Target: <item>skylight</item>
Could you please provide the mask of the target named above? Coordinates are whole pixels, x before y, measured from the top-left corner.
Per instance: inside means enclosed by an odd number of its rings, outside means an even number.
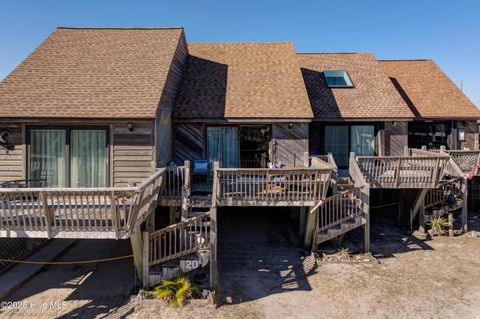
[[[347,71],[341,70],[324,70],[323,73],[328,86],[331,88],[349,88],[354,87],[354,86],[351,80]]]

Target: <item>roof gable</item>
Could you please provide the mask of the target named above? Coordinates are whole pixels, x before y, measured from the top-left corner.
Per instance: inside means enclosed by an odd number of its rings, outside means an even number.
[[[312,113],[293,45],[290,41],[278,43],[189,43],[189,55],[182,85],[178,95],[174,114],[175,118],[283,118],[287,119],[294,118],[308,119],[312,117]]]
[[[174,54],[183,33],[183,28],[78,28],[58,28],[28,57],[0,83],[0,117],[54,117],[87,118],[154,118],[163,88]]]
[[[412,118],[413,114],[397,92],[372,53],[299,53],[298,57],[314,114],[316,119],[367,119]],[[352,88],[329,88],[323,76],[324,70],[342,70],[347,71],[354,85]]]
[[[480,111],[463,93],[432,60],[381,60],[380,64],[388,75],[406,101],[419,118],[480,118]]]

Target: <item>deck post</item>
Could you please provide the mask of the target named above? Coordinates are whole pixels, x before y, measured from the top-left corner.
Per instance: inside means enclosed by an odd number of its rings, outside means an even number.
[[[185,170],[184,171],[184,183],[182,186],[182,192],[181,215],[181,219],[182,221],[188,219],[188,203],[190,195],[190,163],[187,159],[184,163]]]
[[[142,281],[143,279],[143,248],[144,250],[143,244],[141,227],[139,222],[136,222],[134,226],[133,227],[130,238],[133,253],[134,257],[134,263],[136,270],[137,275]]]
[[[150,282],[149,261],[149,233],[147,232],[143,232],[143,250],[142,259],[143,267],[142,271],[143,275],[142,280],[143,278],[143,287],[147,289],[151,288],[150,287]]]
[[[461,190],[463,194],[462,218],[462,233],[467,233],[468,229],[468,182],[466,177],[464,177],[462,184]]]
[[[417,213],[422,212],[422,207],[423,209],[424,205],[425,198],[429,190],[428,188],[424,188],[418,193],[417,194],[413,204],[411,218],[410,222],[413,224],[413,220],[414,220],[417,214]],[[412,226],[414,225],[409,225]]]
[[[47,238],[50,239],[51,239],[51,230],[52,220],[49,212],[48,205],[47,197],[46,192],[42,191],[41,193],[40,191],[40,199],[42,203],[43,212],[45,220],[47,234]]]
[[[419,210],[419,231],[424,234],[425,232],[425,205],[423,201],[422,204]]]
[[[314,207],[306,207],[306,223],[304,241],[304,248],[308,250],[312,247],[315,229],[316,221],[317,210],[313,211]]]
[[[215,296],[218,296],[218,276],[217,253],[217,206],[218,184],[218,174],[219,164],[217,160],[214,163],[213,181],[212,198],[212,202],[210,210],[210,268],[210,287],[212,291],[215,291]],[[216,303],[216,300],[213,301]]]
[[[361,190],[362,201],[363,205],[363,214],[365,219],[364,232],[364,243],[365,253],[369,253],[370,251],[370,189],[369,184],[366,184]]]

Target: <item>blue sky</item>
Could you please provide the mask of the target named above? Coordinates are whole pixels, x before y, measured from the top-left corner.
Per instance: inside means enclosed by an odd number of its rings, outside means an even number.
[[[463,79],[464,92],[480,107],[480,1],[472,0],[444,1],[440,0],[362,1],[333,0],[261,1],[240,0],[232,1],[187,0],[177,1],[112,1],[104,0],[52,1],[48,0],[36,1],[18,0],[0,3],[0,79],[2,79],[58,26],[184,26],[188,41],[294,41],[298,52],[372,51],[380,59],[430,58],[435,60],[458,86]]]

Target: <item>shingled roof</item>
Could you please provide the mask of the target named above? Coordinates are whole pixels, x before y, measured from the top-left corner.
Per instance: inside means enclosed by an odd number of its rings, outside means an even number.
[[[408,104],[413,110],[417,117],[424,118],[480,118],[480,111],[443,72],[433,60],[384,60],[379,62]]]
[[[298,56],[313,111],[316,119],[413,119],[413,114],[400,96],[372,53],[300,53]],[[329,88],[323,76],[323,70],[346,70],[354,84],[354,88]]]
[[[289,42],[277,43],[189,43],[189,53],[183,83],[178,95],[174,115],[175,119],[196,118],[208,118],[251,119],[262,118],[309,119],[313,116],[293,44]]]
[[[0,117],[8,117],[29,118],[33,117],[104,118],[154,118],[163,88],[176,48],[183,35],[183,28],[58,28],[28,57],[0,83]]]

